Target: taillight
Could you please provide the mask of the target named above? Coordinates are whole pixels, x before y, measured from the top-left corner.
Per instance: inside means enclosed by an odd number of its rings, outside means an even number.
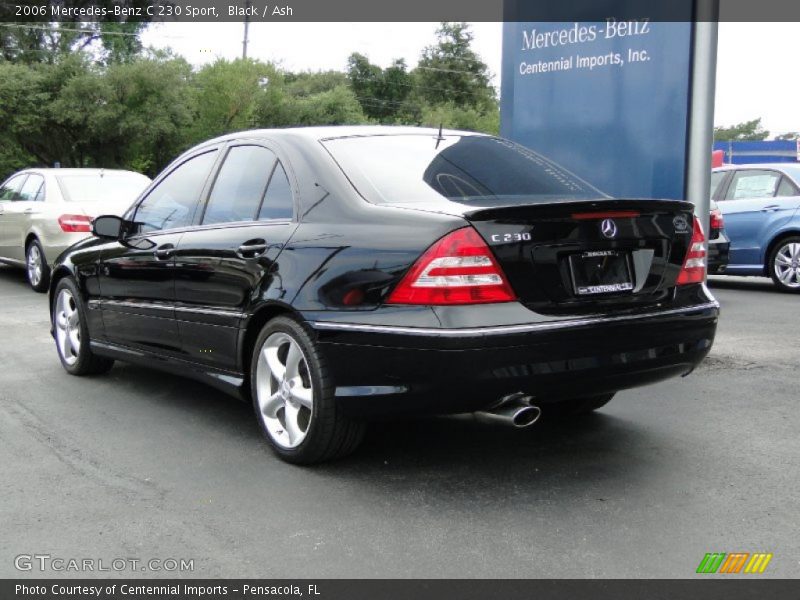
[[[696,283],[701,283],[705,280],[706,266],[706,239],[699,219],[695,216],[694,221],[692,236],[689,249],[687,253],[681,270],[677,279],[677,284],[682,285]]]
[[[442,305],[491,303],[513,301],[515,296],[504,274],[486,243],[472,227],[465,227],[449,234],[438,240],[418,259],[389,296],[387,302],[393,304],[409,304]]]
[[[715,209],[710,212],[710,228],[719,230],[723,229],[724,225],[724,221],[722,213],[719,209]]]
[[[58,217],[58,222],[63,232],[91,232],[92,218],[85,215],[65,214]]]

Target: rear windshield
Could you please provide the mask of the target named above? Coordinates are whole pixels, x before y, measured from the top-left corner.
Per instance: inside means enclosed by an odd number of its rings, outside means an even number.
[[[93,172],[91,173],[77,173],[59,174],[57,177],[66,200],[72,202],[85,202],[122,201],[133,202],[150,182],[149,178],[142,174],[131,172]]]
[[[445,199],[462,203],[489,206],[563,199],[579,199],[605,197],[603,193],[558,165],[528,149],[503,139],[485,136],[461,135],[412,134],[408,135],[385,135],[329,139],[322,142],[362,196],[371,202],[379,204],[426,202]]]

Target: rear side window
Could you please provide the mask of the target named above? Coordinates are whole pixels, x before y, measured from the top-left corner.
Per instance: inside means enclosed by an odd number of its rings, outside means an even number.
[[[20,199],[19,192],[26,178],[26,175],[20,175],[14,177],[5,183],[0,189],[0,201],[15,201]]]
[[[742,199],[750,199],[774,197],[781,175],[773,171],[761,170],[743,170],[735,173],[727,192],[727,199],[731,200]]]
[[[210,224],[254,220],[267,190],[267,185],[276,160],[275,153],[261,146],[237,146],[230,149],[215,181],[204,215],[203,224]]]
[[[780,197],[788,197],[800,195],[796,186],[785,176],[781,180],[776,195]]]
[[[720,185],[723,181],[725,177],[726,173],[725,171],[715,171],[717,172],[712,172],[710,182],[710,198],[716,198]]]
[[[35,201],[43,199],[42,191],[44,180],[42,176],[37,174],[30,174],[19,192],[19,200],[26,201]]]
[[[280,219],[291,219],[293,214],[293,196],[290,184],[284,168],[280,162],[277,162],[273,173],[262,205],[258,216],[259,220]]]
[[[323,140],[324,145],[363,197],[374,203],[409,203],[448,200],[485,206],[564,199],[599,198],[606,197],[603,193],[552,161],[526,148],[504,139],[477,135],[399,134],[342,138]]]
[[[134,218],[137,233],[144,233],[187,226],[192,223],[195,211],[199,203],[201,193],[218,153],[214,150],[189,159],[172,171],[151,191],[137,207]]]

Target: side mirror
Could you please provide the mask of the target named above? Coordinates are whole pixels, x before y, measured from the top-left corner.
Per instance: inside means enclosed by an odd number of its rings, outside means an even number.
[[[94,236],[103,239],[116,240],[120,239],[124,230],[124,225],[125,221],[120,217],[115,215],[103,215],[95,218],[92,227],[92,232]]]

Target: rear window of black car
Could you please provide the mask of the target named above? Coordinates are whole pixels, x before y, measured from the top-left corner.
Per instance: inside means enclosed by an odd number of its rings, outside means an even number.
[[[488,206],[562,199],[598,198],[605,195],[581,179],[543,156],[507,140],[489,136],[445,134],[441,137],[435,134],[398,134],[339,138],[324,140],[323,144],[340,166],[362,196],[372,203],[383,204],[425,202],[446,199],[463,203]]]

